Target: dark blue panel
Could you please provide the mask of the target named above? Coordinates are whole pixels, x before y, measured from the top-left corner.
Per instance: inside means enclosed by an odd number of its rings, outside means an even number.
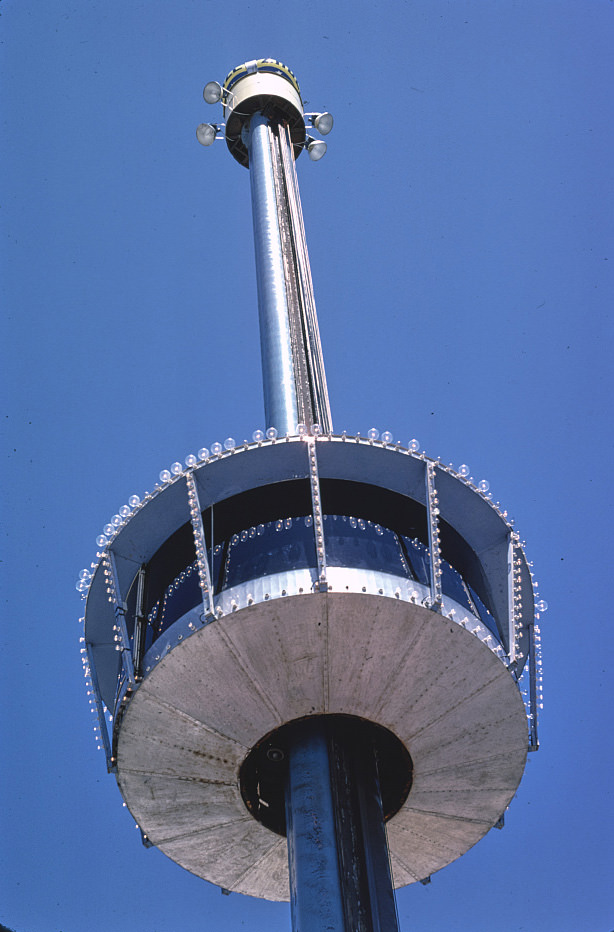
[[[254,579],[269,575],[316,566],[316,551],[311,516],[300,516],[276,520],[247,529],[232,536],[228,547],[222,587],[229,588]]]
[[[407,576],[407,569],[396,534],[380,525],[364,519],[345,516],[328,515],[324,520],[324,528],[327,564],[331,566],[343,566],[389,573],[399,576]]]

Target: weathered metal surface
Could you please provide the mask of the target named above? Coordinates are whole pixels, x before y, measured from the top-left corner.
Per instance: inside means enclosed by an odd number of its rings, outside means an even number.
[[[332,796],[327,735],[314,722],[313,728],[303,728],[301,735],[295,739],[290,748],[286,797],[286,812],[290,897],[293,929],[302,932],[342,932],[346,929],[343,892],[344,882],[337,851],[338,843],[334,801]]]
[[[516,685],[502,663],[479,639],[441,615],[420,606],[371,595],[333,592],[288,597],[242,609],[196,631],[161,660],[132,696],[119,727],[118,780],[128,806],[151,841],[185,868],[231,890],[275,900],[289,899],[285,843],[247,814],[238,787],[238,767],[251,746],[279,725],[302,716],[330,712],[358,715],[390,729],[408,748],[414,763],[414,783],[405,805],[387,825],[395,887],[420,880],[459,857],[495,824],[509,803],[522,776],[527,750],[526,714]]]

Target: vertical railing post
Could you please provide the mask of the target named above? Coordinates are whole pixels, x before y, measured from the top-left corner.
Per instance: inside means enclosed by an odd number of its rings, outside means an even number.
[[[426,462],[426,498],[429,542],[430,560],[430,571],[431,607],[441,612],[443,600],[441,578],[441,554],[439,528],[439,504],[435,482],[435,467],[433,462]]]

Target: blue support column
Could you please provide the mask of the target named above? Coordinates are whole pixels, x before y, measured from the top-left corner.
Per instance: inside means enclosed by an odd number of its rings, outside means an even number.
[[[292,923],[294,932],[343,932],[345,928],[339,861],[337,855],[336,832],[329,768],[327,738],[320,724],[306,724],[290,749],[286,805],[286,821],[288,845]]]
[[[361,722],[327,722],[325,717],[317,717],[298,724],[290,745],[286,794],[286,817],[293,932],[399,932],[389,860],[375,750]]]

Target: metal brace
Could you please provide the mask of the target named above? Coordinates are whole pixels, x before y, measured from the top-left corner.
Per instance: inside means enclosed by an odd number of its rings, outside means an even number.
[[[430,558],[430,580],[431,608],[441,612],[443,602],[441,578],[441,555],[439,529],[439,504],[435,482],[435,464],[427,461],[426,468],[426,495],[428,530]]]
[[[203,599],[203,608],[205,616],[212,620],[215,616],[210,569],[208,560],[201,508],[196,483],[193,475],[190,471],[186,476],[186,481],[188,492],[188,501],[194,538],[200,587]]]
[[[326,591],[328,587],[326,576],[326,556],[320,486],[316,450],[316,436],[307,439],[306,443],[308,455],[312,506],[318,575],[317,587],[319,591]]]
[[[126,625],[126,614],[127,608],[126,603],[120,599],[121,593],[115,557],[113,551],[109,549],[107,552],[107,558],[106,563],[111,572],[112,584],[114,591],[114,608],[115,622],[120,630],[120,650],[123,669],[130,685],[134,685],[135,681],[135,674],[132,651]]]

